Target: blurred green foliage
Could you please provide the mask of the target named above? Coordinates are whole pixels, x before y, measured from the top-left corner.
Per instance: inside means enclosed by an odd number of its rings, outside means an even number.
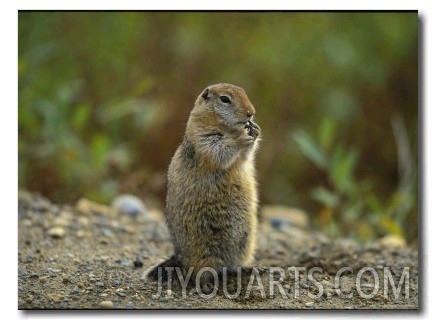
[[[401,170],[402,182],[384,203],[375,191],[369,180],[365,179],[357,181],[355,174],[358,158],[358,150],[354,147],[346,148],[341,145],[336,135],[337,123],[331,118],[324,118],[319,127],[317,141],[305,132],[295,132],[294,137],[302,152],[313,163],[324,178],[324,185],[314,186],[310,196],[322,206],[318,218],[327,231],[332,236],[350,236],[364,241],[381,235],[393,234],[404,238],[406,227],[404,218],[411,214],[416,201],[416,193],[417,173],[412,160],[412,156],[404,145],[398,145],[404,156]],[[407,139],[405,130],[401,123],[399,118],[394,118],[398,134],[404,134],[402,142]],[[409,166],[409,171],[405,172],[405,166]]]
[[[416,241],[418,222],[417,183],[418,159],[418,13],[359,12],[355,13],[279,12],[19,12],[19,187],[42,192],[54,201],[72,202],[83,196],[107,203],[119,192],[134,193],[152,202],[163,204],[165,192],[165,173],[171,157],[182,137],[186,121],[195,98],[206,85],[219,82],[230,82],[244,87],[257,110],[256,118],[263,130],[263,140],[257,160],[262,203],[279,203],[301,207],[308,212],[318,227],[327,229],[334,235],[343,234],[366,240],[389,233],[405,235],[408,241]]]

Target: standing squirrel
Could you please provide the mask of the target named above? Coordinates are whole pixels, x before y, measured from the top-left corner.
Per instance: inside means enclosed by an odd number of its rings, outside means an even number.
[[[150,280],[159,281],[158,269],[161,268],[161,278],[166,280],[165,267],[180,267],[184,275],[193,266],[193,277],[202,267],[211,267],[219,274],[225,266],[229,272],[234,272],[236,268],[247,264],[252,260],[256,243],[258,198],[254,164],[254,158],[259,139],[260,129],[253,121],[255,110],[244,90],[231,84],[221,83],[206,87],[198,97],[190,114],[183,140],[175,153],[169,166],[165,214],[165,218],[171,237],[175,251],[172,257],[149,270],[146,276]]]

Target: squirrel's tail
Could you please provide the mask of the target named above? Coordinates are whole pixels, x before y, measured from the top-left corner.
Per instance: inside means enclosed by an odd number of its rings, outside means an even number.
[[[160,263],[155,266],[151,267],[146,273],[145,277],[150,281],[157,281],[161,282],[162,281],[164,282],[168,280],[168,272],[166,268],[169,267],[180,267],[181,269],[181,264],[178,258],[174,255]]]

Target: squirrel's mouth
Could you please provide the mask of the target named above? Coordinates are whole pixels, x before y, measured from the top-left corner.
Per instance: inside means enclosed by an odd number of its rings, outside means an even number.
[[[240,124],[246,126],[254,126],[259,127],[251,120],[253,120],[251,116],[250,118],[246,118],[248,119],[242,121],[238,121],[237,124]]]
[[[254,139],[258,137],[260,130],[259,126],[252,121],[250,120],[249,120],[243,124],[245,124],[245,127],[244,127],[248,135],[254,138]]]

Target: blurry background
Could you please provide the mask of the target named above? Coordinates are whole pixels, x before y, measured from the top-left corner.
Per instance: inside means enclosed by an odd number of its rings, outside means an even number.
[[[19,188],[41,193],[56,202],[73,203],[83,196],[107,204],[119,193],[133,193],[152,205],[162,207],[164,203],[166,170],[174,151],[181,140],[189,113],[197,96],[206,85],[219,82],[228,82],[244,87],[257,111],[256,119],[264,131],[257,162],[261,204],[279,204],[297,207],[306,211],[315,227],[333,236],[345,236],[366,241],[390,234],[401,236],[413,244],[418,240],[418,13],[268,13],[240,13],[54,12],[19,12]]]

